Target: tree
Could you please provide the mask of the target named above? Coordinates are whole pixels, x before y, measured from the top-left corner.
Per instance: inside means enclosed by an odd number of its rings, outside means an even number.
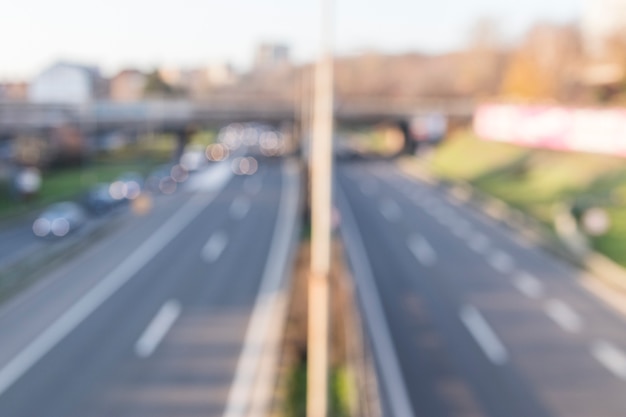
[[[148,74],[144,90],[144,93],[149,96],[167,97],[171,96],[175,93],[174,88],[167,83],[162,77],[158,70],[155,70]]]

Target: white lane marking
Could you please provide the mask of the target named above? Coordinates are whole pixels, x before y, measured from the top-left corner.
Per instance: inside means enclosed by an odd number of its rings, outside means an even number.
[[[487,259],[489,264],[497,271],[502,273],[507,274],[512,272],[514,268],[514,263],[512,257],[506,253],[499,250],[496,250],[490,254]]]
[[[151,356],[180,315],[181,311],[181,304],[176,300],[170,300],[164,304],[137,341],[135,345],[135,352],[138,357],[145,358]]]
[[[223,232],[215,232],[209,239],[205,245],[202,250],[202,256],[203,260],[209,263],[215,262],[221,255],[226,247],[228,243],[228,236]]]
[[[248,213],[250,209],[251,205],[249,198],[244,196],[240,196],[235,199],[231,205],[229,210],[231,217],[237,220],[242,220]]]
[[[466,239],[470,238],[473,234],[473,229],[470,223],[464,219],[458,218],[456,222],[451,225],[451,230],[453,234],[462,239]]]
[[[454,212],[444,206],[440,206],[433,214],[436,220],[441,224],[445,226],[449,226],[456,221],[456,216]]]
[[[224,176],[221,183],[214,183],[214,194],[198,194],[193,197],[150,237],[78,301],[63,314],[7,364],[0,371],[0,396],[34,365],[134,276],[159,253],[214,200],[218,190],[224,187],[231,176]]]
[[[434,265],[437,260],[437,256],[434,250],[427,241],[422,236],[412,235],[408,240],[407,244],[409,248],[413,254],[422,265],[426,266],[430,266]]]
[[[400,208],[398,204],[393,200],[385,199],[380,204],[379,210],[386,220],[390,222],[395,222],[401,219],[402,213]]]
[[[523,294],[532,299],[538,299],[542,297],[544,292],[543,284],[539,280],[533,276],[527,273],[521,273],[513,278],[513,285]]]
[[[263,374],[263,361],[276,353],[268,343],[277,343],[269,339],[276,326],[282,326],[285,320],[281,321],[281,306],[285,305],[285,294],[284,285],[293,249],[292,243],[296,236],[296,227],[300,192],[297,165],[289,161],[283,165],[283,176],[285,180],[281,196],[276,223],[254,308],[249,320],[242,350],[238,360],[235,376],[230,388],[227,402],[223,417],[244,417],[251,408],[260,407],[256,403],[261,402],[266,409],[270,394],[264,399],[258,398],[256,394],[263,391],[270,393],[274,379],[266,376],[260,378],[259,373]]]
[[[485,254],[489,248],[490,242],[487,237],[483,235],[478,233],[473,235],[469,242],[469,247],[474,251],[480,254]]]
[[[460,314],[461,320],[489,360],[496,365],[501,365],[508,361],[508,352],[484,318],[476,308],[468,305],[462,308]]]
[[[578,333],[582,327],[582,322],[580,318],[572,308],[561,300],[553,299],[547,302],[545,306],[545,310],[548,316],[560,327],[564,330],[571,333]]]
[[[425,211],[432,216],[436,217],[439,213],[441,206],[435,199],[431,198],[430,198],[423,201],[422,206]]]
[[[246,192],[251,195],[257,195],[261,190],[263,185],[262,180],[258,173],[245,179],[244,182],[243,187]]]
[[[592,356],[617,377],[623,380],[626,380],[626,354],[620,349],[615,346],[611,343],[603,340],[601,340],[594,343],[591,350]]]
[[[372,343],[380,368],[382,381],[381,386],[385,387],[386,393],[388,393],[391,416],[396,417],[413,417],[414,413],[409,398],[406,384],[403,377],[387,321],[384,312],[376,284],[356,221],[343,192],[339,194],[343,209],[342,214],[341,232],[346,242],[346,249],[354,274],[356,282],[356,289],[362,304],[367,307],[363,309],[364,317],[372,336]]]
[[[367,196],[373,196],[376,194],[377,190],[377,185],[375,181],[373,180],[364,180],[360,185],[360,189],[363,194]]]

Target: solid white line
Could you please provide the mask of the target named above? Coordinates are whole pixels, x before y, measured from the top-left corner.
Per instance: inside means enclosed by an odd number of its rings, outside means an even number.
[[[250,209],[251,205],[249,198],[242,196],[238,196],[233,202],[230,207],[229,213],[233,219],[238,220],[242,220],[248,213]]]
[[[290,247],[295,236],[299,196],[299,180],[297,176],[297,166],[292,163],[284,163],[283,168],[283,176],[286,180],[283,188],[272,240],[253,311],[250,317],[242,350],[238,360],[235,376],[230,388],[227,404],[222,417],[241,417],[258,412],[248,409],[259,407],[255,402],[268,402],[267,398],[263,400],[254,397],[255,392],[261,391],[270,392],[269,387],[259,387],[258,384],[273,384],[273,380],[266,378],[259,381],[258,374],[263,372],[262,365],[264,354],[267,354],[266,343],[271,336],[272,330],[282,323],[276,323],[280,308],[282,304],[281,299],[285,297],[284,286],[291,251]]]
[[[379,210],[385,219],[390,222],[395,222],[399,220],[402,215],[401,210],[398,204],[394,200],[384,199],[380,204]]]
[[[360,185],[360,189],[363,194],[367,196],[372,196],[376,194],[377,190],[377,186],[374,180],[364,180]]]
[[[506,253],[499,250],[496,250],[488,256],[488,262],[495,270],[504,274],[507,274],[512,272],[514,268],[514,263],[512,257]]]
[[[480,254],[485,254],[489,248],[490,243],[488,238],[481,234],[475,234],[469,242],[469,247],[474,251]]]
[[[175,300],[170,300],[163,305],[156,315],[135,344],[135,352],[139,357],[144,358],[151,356],[180,315],[181,311],[181,306],[179,302]]]
[[[339,193],[342,209],[342,216],[341,231],[346,243],[346,249],[354,275],[358,294],[363,307],[362,312],[370,331],[372,343],[382,379],[381,385],[388,395],[391,417],[413,417],[414,413],[410,402],[406,384],[403,377],[384,312],[374,277],[358,227],[348,203],[343,193]]]
[[[508,354],[506,349],[488,324],[476,308],[468,305],[462,308],[460,314],[461,320],[489,360],[496,365],[503,365],[508,359]]]
[[[430,266],[434,265],[437,260],[437,256],[435,251],[430,245],[422,236],[413,235],[409,237],[407,244],[409,248],[413,254],[422,265],[426,266]]]
[[[573,309],[565,303],[556,299],[554,299],[547,302],[545,306],[545,310],[548,316],[560,327],[564,330],[571,333],[575,333],[579,332],[582,326],[582,321]]]
[[[513,283],[516,288],[523,294],[532,299],[538,299],[542,297],[544,292],[543,285],[538,279],[527,273],[520,273],[513,279]]]
[[[202,256],[203,260],[209,263],[215,262],[221,255],[226,247],[228,243],[228,236],[223,232],[215,232],[209,239],[205,245],[202,250]]]
[[[617,377],[623,380],[626,380],[626,354],[611,343],[606,341],[600,340],[593,344],[592,349],[592,356]]]
[[[77,302],[62,315],[14,358],[0,370],[0,396],[26,372],[126,283],[162,250],[212,202],[219,188],[223,188],[230,177],[223,176],[221,184],[215,184],[214,193],[210,194],[198,194],[193,197],[182,207],[164,224],[138,248]]]

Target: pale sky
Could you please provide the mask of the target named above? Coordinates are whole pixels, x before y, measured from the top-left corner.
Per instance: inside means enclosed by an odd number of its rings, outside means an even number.
[[[169,1],[147,0],[1,0],[0,13],[0,79],[29,77],[57,59],[98,64],[108,73],[129,65],[146,69],[158,65],[185,66],[189,67],[227,60],[240,68],[250,64],[256,44],[263,41],[277,41],[289,44],[296,60],[309,60],[315,55],[319,41],[319,0],[183,0]],[[472,25],[480,16],[496,18],[503,34],[510,40],[515,39],[537,20],[572,22],[580,17],[583,0],[335,0],[335,45],[338,53],[352,53],[364,50],[444,52],[462,46]]]

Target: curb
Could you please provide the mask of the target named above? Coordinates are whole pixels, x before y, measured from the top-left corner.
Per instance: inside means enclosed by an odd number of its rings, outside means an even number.
[[[517,233],[552,254],[566,261],[576,267],[591,273],[592,277],[621,292],[626,293],[626,269],[602,254],[591,250],[585,257],[574,253],[543,224],[533,217],[519,209],[513,207],[501,200],[477,189],[469,183],[463,181],[447,182],[434,177],[423,164],[415,159],[411,160],[401,159],[396,163],[401,172],[415,179],[429,183],[444,192],[448,198],[460,203],[465,203],[482,212],[498,223]]]

